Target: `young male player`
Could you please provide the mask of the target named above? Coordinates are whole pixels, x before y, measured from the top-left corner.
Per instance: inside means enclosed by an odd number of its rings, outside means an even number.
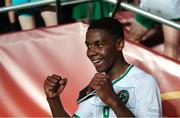
[[[79,107],[73,116],[76,117],[132,117],[134,116],[139,117],[161,117],[162,113],[161,108],[161,103],[160,94],[157,82],[152,76],[140,69],[133,65],[128,64],[125,60],[123,56],[122,50],[124,46],[124,40],[123,29],[121,23],[116,20],[112,18],[103,18],[91,24],[88,28],[86,35],[86,39],[85,43],[87,47],[87,55],[90,60],[94,65],[97,71],[89,84],[85,89],[80,92],[80,99],[85,96],[95,91],[96,95],[92,96],[89,98],[79,103]],[[53,116],[65,117],[69,116],[64,109],[59,96],[63,91],[67,83],[67,79],[62,77],[58,75],[53,74],[52,76],[48,76],[44,83],[44,87],[48,102],[50,106]]]

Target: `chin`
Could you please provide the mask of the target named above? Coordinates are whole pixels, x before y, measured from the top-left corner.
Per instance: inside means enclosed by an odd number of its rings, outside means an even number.
[[[105,71],[105,69],[101,68],[96,68],[96,71],[100,73],[106,72]]]

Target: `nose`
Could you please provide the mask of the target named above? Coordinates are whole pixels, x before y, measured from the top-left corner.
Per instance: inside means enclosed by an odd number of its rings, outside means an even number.
[[[87,51],[87,56],[90,58],[97,55],[97,54],[94,48],[92,47],[90,48],[88,48]]]

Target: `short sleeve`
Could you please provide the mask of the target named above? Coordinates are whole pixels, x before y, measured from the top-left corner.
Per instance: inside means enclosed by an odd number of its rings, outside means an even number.
[[[143,78],[143,80],[138,83],[138,87],[136,89],[136,95],[137,99],[136,106],[135,116],[138,117],[161,117],[162,115],[162,109],[160,93],[158,85],[156,81],[153,77],[149,76],[145,76],[145,78]]]

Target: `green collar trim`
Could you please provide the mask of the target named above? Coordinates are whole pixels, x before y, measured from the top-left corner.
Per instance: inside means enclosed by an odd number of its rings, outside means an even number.
[[[115,84],[122,79],[127,75],[134,65],[130,65],[126,71],[117,79],[112,81],[113,86]]]

